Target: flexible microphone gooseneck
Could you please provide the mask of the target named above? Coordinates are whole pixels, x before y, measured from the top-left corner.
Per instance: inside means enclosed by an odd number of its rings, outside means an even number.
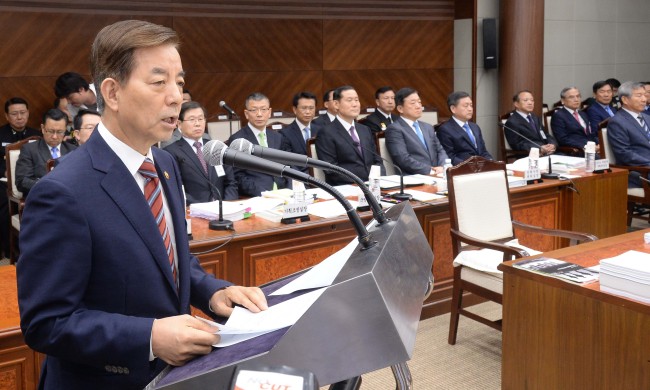
[[[560,175],[556,173],[552,172],[551,154],[548,155],[548,173],[542,173],[541,176],[544,179],[553,179],[558,180]],[[530,142],[534,145],[541,149],[543,146],[536,142],[531,140],[527,137],[515,130],[510,127],[505,125],[505,123],[499,122],[498,125],[508,130],[522,138]]]
[[[404,177],[403,172],[400,167],[384,158],[378,153],[374,150],[363,146],[356,142],[354,142],[355,146],[358,146],[380,158],[384,161],[392,165],[392,167],[396,169],[399,173],[400,177],[400,192],[395,194],[390,194],[391,198],[396,199],[402,201],[411,200],[413,195],[404,192]]]
[[[285,165],[270,161],[227,147],[223,142],[216,140],[211,140],[204,145],[202,150],[204,155],[205,160],[210,166],[229,165],[243,169],[247,169],[267,174],[272,176],[287,177],[300,181],[311,184],[324,190],[332,195],[344,208],[348,217],[357,233],[358,240],[364,249],[368,249],[377,244],[366,229],[361,219],[349,202],[341,193],[331,186],[317,179],[302,172],[292,169]]]
[[[255,156],[278,163],[287,165],[313,167],[336,172],[352,179],[359,187],[364,194],[373,213],[373,216],[376,221],[380,225],[388,221],[381,207],[373,195],[365,184],[360,178],[344,168],[316,159],[310,158],[304,155],[261,146],[254,144],[244,138],[239,138],[232,141],[229,148],[247,154]]]

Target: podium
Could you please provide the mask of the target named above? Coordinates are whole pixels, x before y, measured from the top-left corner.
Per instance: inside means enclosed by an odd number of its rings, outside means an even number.
[[[407,201],[387,209],[386,216],[391,220],[380,226],[374,226],[369,230],[376,245],[366,250],[357,247],[333,282],[294,325],[229,347],[216,349],[209,354],[198,358],[181,367],[174,367],[156,384],[155,389],[177,390],[202,389],[226,389],[237,364],[252,362],[272,366],[285,365],[313,372],[321,386],[337,382],[372,371],[405,362],[411,358],[422,307],[430,276],[433,254],[414,211]],[[270,306],[305,292],[305,291],[282,297],[269,297]],[[267,293],[281,287],[286,281],[271,284],[263,290]]]

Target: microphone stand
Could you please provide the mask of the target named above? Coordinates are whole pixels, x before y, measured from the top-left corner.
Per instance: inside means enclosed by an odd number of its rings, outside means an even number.
[[[400,178],[400,192],[395,194],[390,194],[391,198],[402,201],[407,201],[412,199],[412,195],[404,192],[404,177],[403,172],[400,167],[384,158],[379,154],[375,151],[371,149],[359,144],[363,149],[369,152],[378,157],[384,161],[391,164],[393,168],[394,168],[399,172]]]
[[[219,216],[218,220],[213,220],[209,221],[209,229],[214,230],[233,230],[233,222],[229,220],[223,220],[223,201],[222,196],[220,192],[216,186],[211,183],[208,178],[208,181],[211,186],[216,192],[218,196],[219,208]]]

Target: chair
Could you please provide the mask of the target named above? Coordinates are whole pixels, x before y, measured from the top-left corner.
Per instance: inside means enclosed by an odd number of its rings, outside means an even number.
[[[208,128],[208,133],[213,140],[219,140],[224,141],[230,138],[230,136],[241,128],[240,119],[233,120],[229,120],[227,116],[223,115],[224,119],[219,118],[217,121],[208,122],[207,126]]]
[[[307,140],[307,155],[309,158],[318,159],[315,142],[316,138],[312,137]],[[310,175],[321,181],[325,182],[325,175],[323,169],[318,168],[309,167]]]
[[[377,142],[377,146],[380,156],[385,160],[384,163],[386,175],[391,175],[398,174],[394,167],[394,163],[391,156],[387,149],[386,145],[385,134],[385,130],[375,134]]]
[[[295,121],[296,116],[292,113],[290,113],[282,111],[274,111],[271,115],[270,121],[269,123],[273,122],[274,123],[281,123],[285,125],[288,125]]]
[[[526,157],[529,155],[529,151],[523,150],[514,150],[510,145],[507,139],[506,134],[507,129],[503,126],[514,111],[504,114],[499,117],[499,124],[497,127],[500,134],[498,138],[499,148],[499,160],[509,163],[511,159],[515,160],[519,158]]]
[[[270,122],[266,125],[266,129],[268,130],[272,130],[279,131],[283,129],[285,127],[289,125],[285,123],[277,121],[272,121],[274,122]]]
[[[650,171],[650,167],[644,166],[625,166],[616,164],[616,160],[608,140],[607,126],[609,119],[605,119],[604,121],[600,122],[598,131],[599,135],[599,143],[601,146],[600,152],[601,158],[608,159],[611,167],[614,167],[628,170],[630,173],[637,172],[640,174],[642,188],[627,188],[627,195],[628,201],[627,206],[627,225],[630,226],[634,217],[639,218],[648,213],[641,211],[644,207],[642,206],[650,207],[650,185],[647,178]]]
[[[550,135],[554,136],[551,124],[551,118],[556,111],[562,108],[562,106],[555,106],[551,109],[543,114],[544,125],[547,131]],[[558,146],[557,151],[561,154],[580,157],[584,156],[584,151],[580,149],[574,147],[566,146]]]
[[[437,124],[438,122],[438,112],[436,108],[432,107],[423,107],[423,110],[422,115],[419,120],[423,122],[427,123],[433,126]]]
[[[486,159],[479,156],[474,156],[458,165],[447,170],[452,246],[454,258],[454,270],[451,315],[448,342],[453,345],[456,341],[460,314],[501,331],[501,320],[493,321],[466,310],[463,306],[463,294],[468,292],[483,298],[502,304],[503,281],[502,274],[496,267],[503,261],[530,255],[531,250],[522,246],[515,246],[515,228],[536,233],[561,237],[570,239],[572,243],[584,241],[592,241],[596,239],[594,235],[553,229],[548,229],[525,224],[512,220],[512,216],[505,163]]]
[[[18,245],[18,236],[20,229],[20,221],[24,205],[24,201],[23,194],[17,188],[15,181],[15,171],[16,163],[19,157],[22,146],[27,143],[35,141],[41,138],[40,136],[33,136],[5,146],[5,150],[7,187],[8,206],[10,218],[9,225],[9,250],[10,260],[13,264],[17,261],[18,253],[17,249]]]

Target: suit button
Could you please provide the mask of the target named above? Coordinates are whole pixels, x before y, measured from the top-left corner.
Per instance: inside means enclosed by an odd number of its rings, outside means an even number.
[[[130,373],[128,368],[126,366],[124,369],[124,374],[128,375]]]
[[[122,367],[118,367],[118,373],[120,374],[124,374],[124,368]]]
[[[117,373],[118,371],[116,366],[112,366],[111,369],[113,373]]]
[[[111,372],[111,367],[110,365],[106,365],[105,368],[105,369],[107,372]]]

